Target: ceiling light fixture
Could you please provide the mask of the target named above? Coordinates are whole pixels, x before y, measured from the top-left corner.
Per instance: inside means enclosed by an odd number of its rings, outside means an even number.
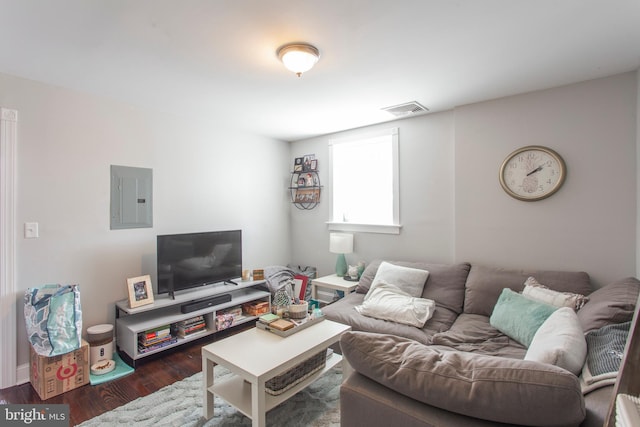
[[[319,50],[315,47],[309,44],[303,43],[293,43],[282,46],[276,51],[279,58],[283,63],[286,68],[293,72],[299,77],[305,72],[311,69],[316,64],[320,57]]]

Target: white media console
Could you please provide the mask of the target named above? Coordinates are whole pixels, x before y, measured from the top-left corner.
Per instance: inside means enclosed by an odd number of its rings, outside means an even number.
[[[174,300],[167,295],[157,296],[153,303],[131,309],[127,300],[118,301],[115,306],[116,324],[116,337],[117,349],[125,361],[133,366],[140,359],[218,332],[216,325],[216,312],[250,302],[263,301],[270,303],[270,293],[260,288],[266,281],[243,281],[236,279],[237,285],[228,283],[219,283],[177,293]],[[177,336],[177,341],[166,346],[145,352],[140,352],[138,348],[138,341],[139,335],[151,330],[173,325],[201,315],[205,318],[206,327],[202,331],[183,338]],[[201,308],[188,312],[182,312],[186,309],[194,310],[193,302],[209,301],[213,298],[228,294],[232,298],[228,301],[213,305],[203,303]],[[256,316],[247,315],[233,324],[236,325],[254,320]]]

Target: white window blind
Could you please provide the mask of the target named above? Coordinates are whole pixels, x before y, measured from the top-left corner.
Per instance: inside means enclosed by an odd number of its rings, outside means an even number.
[[[378,232],[399,234],[398,135],[398,128],[394,128],[350,139],[330,140],[329,145],[330,158],[331,214],[329,228],[333,230]]]

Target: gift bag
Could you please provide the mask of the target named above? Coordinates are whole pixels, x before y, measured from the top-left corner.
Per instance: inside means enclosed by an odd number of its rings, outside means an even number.
[[[24,303],[24,311],[26,327],[28,338],[34,349],[39,355],[52,356],[64,354],[75,350],[81,347],[82,317],[79,289],[78,285],[45,285],[38,288],[30,288],[25,292]]]

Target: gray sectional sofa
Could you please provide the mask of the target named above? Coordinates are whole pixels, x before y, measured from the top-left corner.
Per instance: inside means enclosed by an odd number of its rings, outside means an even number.
[[[425,270],[429,272],[421,297],[435,301],[435,310],[422,328],[363,315],[355,308],[362,305],[376,275],[380,261],[371,263],[364,272],[355,292],[323,308],[326,318],[352,326],[352,331],[342,336],[339,349],[353,369],[345,378],[341,388],[341,423],[342,427],[363,426],[496,426],[519,425],[542,426],[602,426],[612,398],[613,385],[597,386],[587,394],[578,373],[572,373],[563,367],[524,358],[528,348],[493,326],[492,314],[505,288],[521,293],[527,279],[531,277],[552,290],[588,296],[588,302],[575,313],[584,332],[595,331],[606,325],[631,321],[639,292],[640,282],[634,278],[626,278],[596,290],[592,288],[588,274],[583,272],[535,271],[510,270],[466,263],[447,265],[423,263],[390,262],[395,265]]]

